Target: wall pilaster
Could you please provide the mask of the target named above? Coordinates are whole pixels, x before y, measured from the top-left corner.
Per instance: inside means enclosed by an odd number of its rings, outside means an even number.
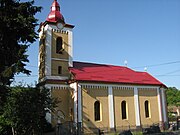
[[[114,118],[115,120],[114,115],[114,104],[113,93],[112,86],[108,86],[108,99],[109,113],[109,125],[110,129],[114,129],[115,128],[114,123],[115,123]]]
[[[136,125],[138,127],[142,126],[141,125],[140,120],[140,113],[139,102],[138,89],[137,87],[134,87],[134,101],[135,111]]]
[[[162,109],[161,96],[160,90],[161,89],[157,88],[157,92],[158,104],[159,115],[159,119],[160,123],[163,121],[162,118]]]

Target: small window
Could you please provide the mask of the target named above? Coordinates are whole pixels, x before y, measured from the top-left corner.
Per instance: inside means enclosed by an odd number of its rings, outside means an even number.
[[[62,74],[62,67],[60,66],[58,66],[58,74]]]
[[[94,115],[95,121],[100,121],[100,102],[98,101],[97,100],[94,104]]]
[[[145,108],[145,117],[148,118],[150,117],[150,113],[149,110],[150,112],[149,107],[149,101],[146,100],[144,104]]]
[[[60,38],[59,36],[56,40],[56,53],[62,53],[63,49],[63,45],[62,47],[63,43],[61,36]]]
[[[127,119],[127,112],[126,101],[122,101],[121,104],[121,109],[122,115],[122,119]]]

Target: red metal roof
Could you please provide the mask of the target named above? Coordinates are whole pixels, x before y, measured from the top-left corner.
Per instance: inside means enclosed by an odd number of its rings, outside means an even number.
[[[51,10],[46,20],[47,22],[51,22],[55,23],[59,21],[62,22],[64,22],[64,18],[60,11],[60,6],[57,1],[58,0],[54,0],[53,4],[52,2]]]
[[[127,67],[119,66],[108,65],[102,64],[89,63],[81,62],[73,62],[73,67],[68,69],[70,70],[70,71],[74,76],[75,77],[74,79],[78,81],[98,82],[115,83],[129,84],[148,85],[153,85],[166,86],[162,83],[146,72],[138,72],[131,69]]]

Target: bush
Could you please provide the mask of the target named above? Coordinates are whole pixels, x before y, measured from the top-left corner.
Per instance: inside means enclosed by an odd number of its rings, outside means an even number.
[[[44,131],[42,132],[46,133],[54,131],[54,130],[51,123],[50,123],[46,121],[44,124],[44,128],[43,126]]]
[[[10,124],[3,118],[5,117],[0,116],[0,135],[8,135],[12,134],[12,130]]]
[[[126,131],[121,132],[119,135],[133,135],[130,130],[126,130]]]

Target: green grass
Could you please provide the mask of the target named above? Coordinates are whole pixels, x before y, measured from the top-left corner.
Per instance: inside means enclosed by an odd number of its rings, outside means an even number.
[[[142,132],[132,132],[133,135],[142,135]]]

